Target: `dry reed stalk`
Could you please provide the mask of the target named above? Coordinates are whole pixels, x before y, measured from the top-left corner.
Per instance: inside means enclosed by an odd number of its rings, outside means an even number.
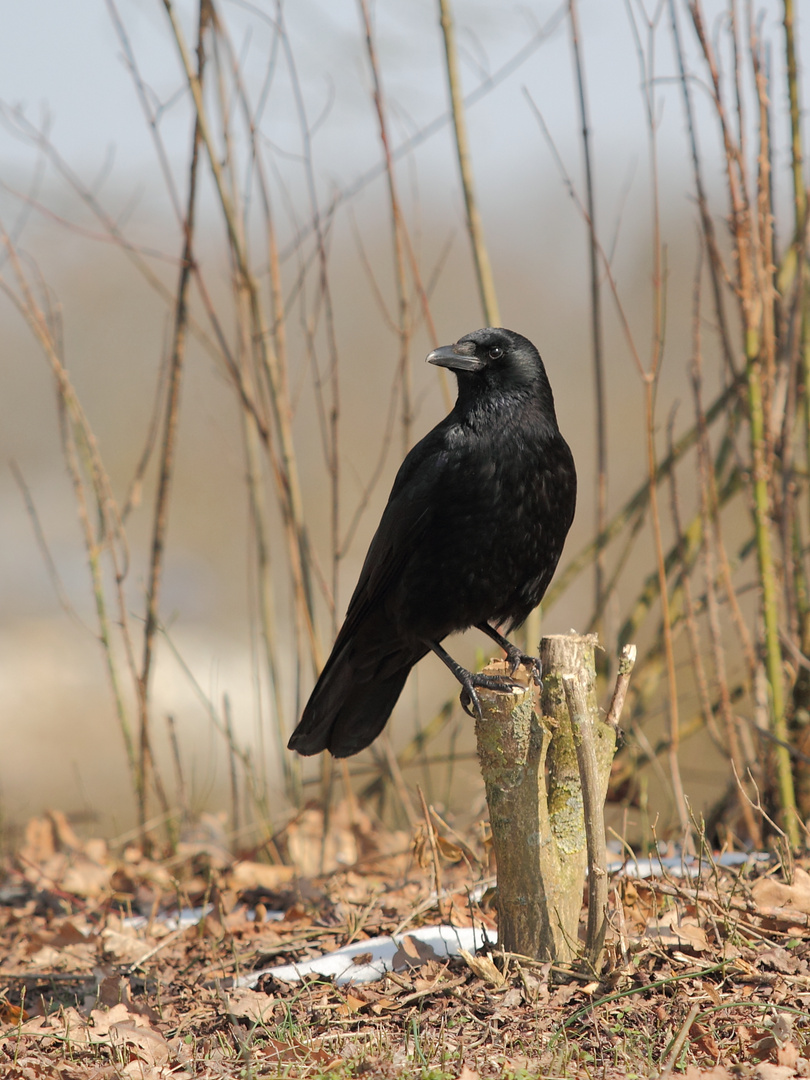
[[[667,591],[667,565],[673,558],[664,554],[658,507],[657,487],[698,436],[695,427],[680,439],[672,454],[659,465],[657,461],[654,437],[654,413],[655,390],[662,356],[664,324],[660,223],[658,203],[656,132],[650,75],[646,69],[645,52],[637,36],[637,51],[646,87],[646,105],[653,197],[653,294],[654,302],[652,354],[649,368],[645,368],[640,359],[609,261],[601,245],[597,242],[606,278],[612,293],[621,325],[644,390],[646,443],[648,470],[647,482],[609,523],[607,535],[616,535],[632,517],[633,510],[649,505],[656,555],[657,594],[662,604],[661,626],[667,675],[670,742],[669,754],[671,779],[680,826],[688,838],[690,827],[677,754],[679,736],[678,703],[671,621]],[[550,604],[580,571],[588,565],[598,549],[599,538],[574,560],[549,591],[546,600]],[[584,217],[585,212],[556,149],[541,114],[529,96],[529,101],[569,189]],[[736,391],[736,384],[722,392],[712,411],[713,418],[721,414],[720,400],[731,401]],[[649,48],[652,54],[653,23],[648,23]],[[619,640],[628,640],[628,628],[626,623]]]
[[[606,404],[601,305],[601,293],[596,218],[595,179],[591,156],[590,124],[585,81],[585,73],[580,44],[579,24],[576,0],[568,0],[569,18],[577,82],[586,190],[587,223],[589,240],[591,325],[593,377],[596,419],[596,538],[602,537],[605,531],[607,510],[607,408]],[[606,600],[605,583],[605,544],[597,542],[594,563],[594,614],[591,623],[593,629],[598,629]]]
[[[466,124],[465,112],[455,39],[455,29],[449,0],[439,0],[440,23],[443,35],[446,70],[453,122],[455,144],[464,196],[468,228],[481,304],[485,322],[489,326],[500,326],[500,317],[491,266],[485,240],[483,226],[476,197]]]
[[[313,561],[306,534],[292,433],[292,412],[288,391],[284,306],[281,297],[280,271],[267,183],[256,141],[256,131],[238,64],[223,24],[214,13],[215,42],[221,41],[230,60],[231,76],[250,136],[251,166],[261,198],[270,258],[273,335],[269,330],[257,282],[248,262],[233,150],[229,142],[228,118],[232,112],[224,97],[222,74],[224,61],[219,61],[221,127],[227,150],[221,162],[214,145],[213,125],[205,107],[201,86],[189,64],[188,54],[174,8],[169,1],[165,4],[195,106],[201,137],[206,148],[228,236],[234,268],[234,294],[242,311],[241,330],[249,331],[250,350],[243,342],[243,361],[230,364],[243,402],[265,401],[272,419],[272,429],[254,406],[249,410],[256,422],[244,416],[250,495],[258,562],[260,619],[265,647],[265,665],[275,705],[275,740],[284,766],[286,790],[292,799],[300,798],[299,766],[289,761],[285,747],[287,731],[281,712],[274,644],[272,588],[268,555],[267,528],[255,442],[257,434],[266,448],[276,485],[286,542],[298,623],[302,627],[314,673],[322,667],[323,657],[315,624],[311,578]],[[310,133],[283,20],[277,22],[277,36],[286,56],[304,144],[305,171],[316,229],[319,302],[325,313],[330,360],[328,376],[331,399],[325,411],[321,408],[331,495],[332,571],[331,589],[324,591],[334,619],[339,557],[339,465],[338,448],[339,389],[336,342],[327,267],[326,235],[316,197]],[[310,330],[310,346],[314,357],[314,338]],[[257,376],[249,373],[255,365]]]
[[[699,294],[696,298],[692,370],[692,379],[696,414],[703,434],[698,444],[698,467],[700,482],[700,502],[704,536],[703,553],[707,611],[716,687],[719,695],[719,709],[726,735],[726,751],[737,775],[744,775],[757,764],[742,753],[739,735],[739,722],[732,709],[731,694],[726,667],[716,587],[716,567],[715,548],[717,539],[712,520],[713,473],[708,443],[702,419],[701,389],[702,385],[702,363],[699,302]],[[748,839],[757,850],[762,846],[761,828],[742,790],[738,787],[738,804],[746,827]]]
[[[397,324],[399,347],[398,367],[401,390],[402,411],[401,418],[403,455],[411,448],[413,416],[411,369],[409,359],[409,354],[412,324],[406,266],[407,231],[398,194],[391,153],[379,68],[368,7],[366,0],[358,0],[373,83],[373,96],[385,164],[390,210],[398,311]]]
[[[21,314],[43,351],[55,380],[62,447],[73,490],[87,558],[98,627],[98,638],[103,653],[134,792],[139,801],[145,797],[145,776],[126,702],[126,697],[115,654],[113,624],[110,615],[105,581],[104,556],[109,558],[121,642],[129,672],[136,688],[138,678],[129,624],[129,614],[123,591],[129,558],[126,538],[120,513],[96,440],[60,355],[59,333],[35,297],[34,291],[25,274],[17,250],[5,228],[0,223],[0,237],[19,290],[19,295],[0,277],[0,287]],[[165,795],[157,777],[160,801],[165,804]],[[90,498],[95,502],[96,514],[91,513]]]
[[[714,222],[710,209],[703,176],[702,164],[698,146],[691,82],[687,75],[686,65],[681,40],[676,0],[669,0],[669,6],[673,40],[679,71],[679,79],[683,97],[696,197],[699,210],[702,230],[709,256],[709,266],[715,315],[719,330],[719,337],[728,374],[736,379],[739,374],[735,361],[723,296],[723,285],[731,279],[723,260],[717,241]]]
[[[628,527],[634,528],[639,519],[646,513],[650,496],[649,480],[645,480],[609,521],[603,533],[589,541],[559,572],[547,592],[543,603],[549,608],[590,565],[600,544],[607,546]],[[695,445],[699,434],[697,426],[692,426],[675,442],[671,452],[659,462],[656,481],[659,485],[667,479],[671,471]],[[706,411],[706,422],[710,425],[719,419],[727,417],[729,408],[737,396],[740,384],[736,382],[721,391]],[[610,592],[612,587],[609,582],[606,591]]]
[[[175,720],[173,714],[168,714],[166,719],[175,777],[176,797],[182,817],[187,820],[190,815],[190,810],[180,749]]]
[[[810,472],[810,270],[808,266],[807,206],[809,197],[805,179],[801,124],[801,99],[796,51],[794,0],[783,0],[783,22],[785,33],[785,61],[790,120],[792,185],[793,189],[793,237],[777,276],[777,285],[784,303],[792,285],[793,296],[786,335],[791,343],[790,364],[795,373],[795,398],[802,396],[801,422],[804,428],[803,433],[805,472]],[[810,651],[810,588],[808,584],[798,502],[798,483],[790,485],[791,498],[789,507],[793,514],[791,543],[796,599],[796,620],[798,624],[792,644],[798,644],[802,652]],[[807,705],[807,672],[800,670],[794,682],[791,705],[791,734],[798,745],[806,747],[806,739],[795,719]],[[807,762],[796,761],[797,799],[801,816],[806,817],[808,781]],[[791,442],[790,433],[786,431],[783,443]],[[795,432],[800,435],[800,427],[797,423]]]
[[[262,822],[262,829],[266,831],[277,816],[278,804],[276,793],[271,793],[259,782],[250,749],[241,747],[236,740],[228,719],[220,716],[215,705],[203,689],[169,634],[164,631],[164,640],[166,645],[184,676],[212,726],[220,736],[227,747],[229,756],[236,760],[241,767],[248,794]]]
[[[229,697],[226,692],[223,696],[222,712],[227,736],[230,789],[231,799],[231,829],[234,834],[238,833],[240,829],[239,792],[236,748],[237,744],[234,731]]]
[[[750,491],[753,509],[764,638],[765,667],[769,693],[769,727],[774,739],[774,755],[781,820],[792,844],[798,844],[799,835],[795,812],[795,797],[785,711],[784,680],[779,633],[779,592],[772,524],[774,462],[769,420],[775,365],[773,266],[769,145],[766,95],[758,42],[751,27],[749,50],[757,96],[758,140],[754,205],[748,193],[751,182],[746,156],[744,108],[740,86],[742,76],[735,5],[731,4],[729,29],[734,51],[733,79],[737,134],[732,131],[713,44],[707,34],[700,0],[690,0],[690,15],[710,78],[712,99],[723,141],[732,232],[736,256],[736,292],[741,316],[747,390],[747,413],[752,476]]]
[[[112,241],[127,255],[148,283],[165,301],[175,303],[170,292],[155,275],[143,257],[154,252],[143,252],[124,237],[118,224],[104,211],[93,192],[88,189],[68,167],[43,134],[33,131],[20,115],[19,121],[37,141],[59,172],[96,216]],[[191,267],[203,302],[215,333],[215,338],[211,339],[186,309],[187,325],[210,354],[221,360],[232,377],[245,408],[264,429],[263,434],[267,436],[266,426],[256,412],[256,405],[248,396],[240,380],[198,266],[192,260]],[[143,701],[138,684],[125,604],[121,588],[126,572],[116,568],[115,575],[122,639],[129,667],[136,682],[137,696]],[[106,612],[101,609],[103,583],[96,555],[91,554],[90,562],[97,608],[102,615],[101,639],[110,667],[112,638]],[[150,431],[124,507],[119,516],[122,522],[127,515],[139,488],[151,454],[154,434]],[[151,747],[148,732],[143,731],[140,755],[145,766],[132,769],[138,804],[146,798],[146,786],[141,776],[148,773],[151,760]],[[110,671],[119,723],[125,711],[120,683],[114,672]],[[78,474],[71,467],[72,458],[66,446],[68,466],[73,478],[81,518],[86,517]],[[165,807],[166,799],[159,776],[154,775],[159,800]],[[131,55],[123,27],[117,24],[127,56]],[[162,146],[152,114],[150,125],[158,146]],[[139,90],[144,91],[137,69],[133,67],[133,77]],[[125,744],[130,761],[129,745],[125,734]],[[138,95],[146,102],[145,92]],[[151,427],[155,428],[154,418]]]
[[[794,243],[802,243],[807,205],[807,193],[804,176],[801,125],[801,100],[799,86],[799,71],[796,53],[795,30],[795,14],[792,0],[783,0],[783,22],[785,33],[786,78],[788,91],[791,137],[791,168],[794,198]]]
[[[226,182],[199,82],[193,69],[182,29],[171,0],[163,0],[191,94],[228,235],[236,268],[248,289],[254,340],[261,369],[267,381],[275,435],[278,442],[277,453],[271,455],[282,512],[298,613],[307,637],[314,670],[322,666],[320,645],[315,627],[308,554],[308,546],[296,457],[292,435],[291,411],[277,357],[271,345],[272,338],[262,305],[257,280],[251,270],[245,248],[241,242],[238,220]]]
[[[194,255],[195,219],[200,141],[199,123],[194,122],[187,199],[182,225],[183,244],[176,298],[165,410],[157,489],[153,517],[142,658],[138,682],[138,701],[140,732],[140,769],[143,781],[139,791],[138,812],[142,828],[148,817],[147,792],[151,760],[150,737],[150,681],[152,670],[155,638],[159,623],[159,603],[179,414],[180,395],[186,351],[189,293]],[[200,5],[197,47],[197,77],[202,85],[206,58],[204,40],[208,22],[207,7]]]
[[[421,804],[425,834],[431,854],[431,858],[434,876],[434,885],[436,896],[436,902],[439,918],[443,921],[442,898],[443,894],[441,872],[441,866],[435,827],[421,786],[417,786],[417,790]]]
[[[500,65],[482,78],[476,87],[462,98],[461,103],[467,111],[498,87],[532,57],[541,45],[550,38],[565,18],[567,7],[564,0],[535,32],[529,35],[520,47]],[[451,110],[439,114],[392,149],[392,160],[396,163],[407,157],[432,137],[453,123],[453,115]],[[370,184],[384,175],[385,165],[384,161],[369,168],[348,185],[334,194],[330,204],[330,212],[334,213],[352,200]],[[296,252],[315,233],[312,223],[300,226],[294,239],[280,252],[283,261]]]
[[[276,0],[276,23],[281,44],[286,58],[293,98],[303,145],[301,154],[310,206],[310,219],[314,227],[318,273],[317,307],[311,316],[307,336],[316,374],[315,382],[316,396],[321,411],[322,433],[330,485],[330,536],[332,616],[333,637],[337,632],[337,615],[340,551],[340,476],[341,470],[340,447],[340,366],[330,281],[327,241],[327,234],[332,212],[324,216],[319,203],[312,153],[312,135],[293,53],[286,29],[282,1]],[[322,379],[315,362],[314,327],[322,305],[328,362],[326,379],[330,395],[328,402],[322,400]]]
[[[652,20],[641,10],[646,20],[647,44],[643,46],[635,21],[632,8],[627,0],[629,21],[635,37],[644,98],[649,155],[650,181],[652,200],[652,272],[653,318],[650,360],[647,369],[637,362],[644,392],[646,446],[650,495],[650,513],[659,582],[659,595],[667,679],[667,711],[669,727],[669,762],[671,783],[681,830],[687,848],[693,844],[690,820],[680,771],[679,754],[680,729],[678,695],[669,600],[660,515],[658,505],[658,469],[655,439],[655,393],[664,353],[665,329],[664,255],[661,237],[660,196],[656,107],[654,94],[655,76],[655,43],[656,23],[663,10],[659,6]]]
[[[679,574],[684,600],[684,618],[686,626],[693,672],[704,722],[714,739],[719,743],[720,739],[716,727],[710,697],[708,680],[704,663],[695,603],[691,583],[691,567],[686,556],[679,495],[675,472],[670,474],[670,504],[680,567]],[[671,449],[675,411],[673,407],[668,424],[668,443]],[[700,540],[701,551],[705,548],[706,530],[704,523]]]
[[[253,539],[256,581],[254,590],[256,598],[263,665],[269,687],[274,741],[284,780],[285,792],[292,805],[299,805],[302,798],[300,764],[296,758],[286,752],[287,731],[281,693],[275,613],[276,604],[270,553],[272,525],[265,492],[265,477],[262,465],[262,444],[267,442],[266,423],[260,425],[254,409],[242,408],[240,412],[246,463],[246,479]],[[277,373],[283,399],[288,400],[283,304],[281,300],[274,232],[262,162],[255,143],[255,128],[238,64],[225,28],[214,15],[214,58],[217,75],[217,98],[225,150],[224,158],[235,207],[240,207],[239,186],[230,117],[233,108],[226,89],[226,72],[233,83],[235,97],[251,136],[248,169],[260,194],[271,270],[271,298],[274,320],[274,343],[278,360]],[[249,290],[243,278],[235,272],[232,276],[232,288],[237,314],[237,353],[235,362],[238,367],[240,383],[266,416],[269,409],[260,364],[251,339],[251,304]],[[240,242],[246,244],[244,224],[248,207],[242,205],[239,216]],[[264,745],[264,726],[259,723],[259,747]]]

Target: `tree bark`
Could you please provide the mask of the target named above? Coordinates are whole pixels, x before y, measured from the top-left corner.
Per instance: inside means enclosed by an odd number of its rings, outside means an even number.
[[[527,688],[513,693],[478,690],[483,716],[476,724],[479,760],[485,782],[498,874],[499,940],[505,951],[569,965],[580,950],[578,931],[588,851],[577,745],[583,743],[579,734],[575,740],[565,694],[564,676],[574,676],[590,729],[595,790],[590,796],[603,807],[616,738],[616,728],[600,719],[595,693],[594,636],[571,635],[546,636],[539,647],[543,673],[542,691],[530,682],[523,668],[515,675]],[[493,661],[486,670],[492,674],[509,674],[503,661]],[[604,934],[604,914],[594,913],[595,924],[600,925]],[[604,849],[604,826],[594,841]]]

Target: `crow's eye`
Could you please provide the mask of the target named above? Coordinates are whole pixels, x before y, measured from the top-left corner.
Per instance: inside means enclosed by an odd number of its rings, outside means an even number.
[[[503,349],[499,346],[492,346],[488,351],[489,357],[493,360],[497,360],[503,356]]]

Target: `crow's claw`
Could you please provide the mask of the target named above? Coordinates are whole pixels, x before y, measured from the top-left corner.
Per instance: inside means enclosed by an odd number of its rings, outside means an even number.
[[[506,654],[507,661],[510,665],[510,673],[513,675],[521,665],[525,665],[529,670],[531,679],[539,686],[542,681],[542,667],[539,658],[521,652],[519,648],[502,635],[499,631],[488,622],[485,621],[477,624],[477,628],[487,635],[501,647]]]
[[[473,718],[482,719],[482,713],[479,699],[476,693],[476,688],[492,689],[508,693],[518,690],[524,690],[526,688],[509,677],[466,672],[462,684],[463,688],[459,699],[462,707],[467,714]],[[471,705],[475,712],[471,711]]]
[[[469,716],[474,719],[482,719],[482,713],[479,699],[473,687],[462,689],[459,700],[463,711]]]
[[[510,673],[513,675],[522,664],[529,669],[533,681],[539,686],[542,682],[542,666],[539,658],[527,654],[523,654],[516,646],[510,644],[509,648],[505,649],[510,667]]]

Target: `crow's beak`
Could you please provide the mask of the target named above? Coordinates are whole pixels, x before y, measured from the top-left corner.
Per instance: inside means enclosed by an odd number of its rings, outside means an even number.
[[[485,364],[475,355],[475,345],[470,342],[461,342],[453,345],[440,347],[431,352],[426,359],[429,363],[462,372],[471,372],[480,370]]]

